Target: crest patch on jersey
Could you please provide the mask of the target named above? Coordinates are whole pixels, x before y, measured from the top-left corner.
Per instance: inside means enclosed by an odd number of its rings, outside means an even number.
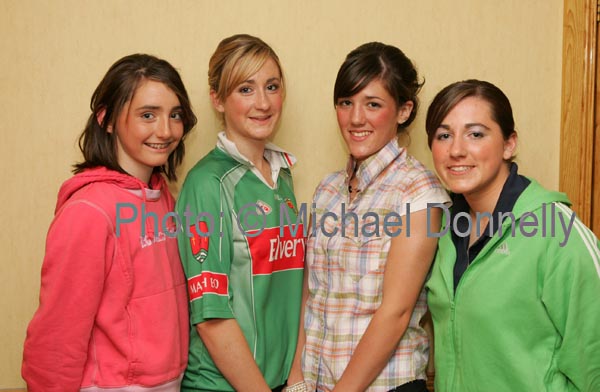
[[[197,223],[201,232],[202,233],[198,233],[196,229],[196,225],[190,225],[190,231],[191,235],[190,238],[190,242],[192,253],[194,257],[198,262],[202,263],[206,258],[208,254],[209,244],[209,239],[208,234],[209,232],[208,227],[206,222],[201,221]]]
[[[256,204],[264,213],[268,215],[269,214],[272,212],[272,207],[270,206],[265,202],[261,200],[257,200]]]

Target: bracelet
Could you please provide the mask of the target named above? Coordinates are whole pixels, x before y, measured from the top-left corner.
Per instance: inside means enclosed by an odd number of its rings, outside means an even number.
[[[300,382],[294,384],[286,387],[282,390],[285,392],[308,392],[307,386],[305,382],[304,381],[300,381]]]

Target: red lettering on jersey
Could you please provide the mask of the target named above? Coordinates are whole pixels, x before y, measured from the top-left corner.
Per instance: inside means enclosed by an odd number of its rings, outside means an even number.
[[[305,239],[303,236],[303,225],[299,224],[296,228],[296,235],[293,237],[289,226],[285,226],[283,232],[283,236],[280,236],[280,227],[266,228],[259,236],[253,237],[254,232],[248,232],[247,239],[249,245],[252,261],[253,275],[263,275],[275,272],[296,269],[302,269],[304,265]]]
[[[209,272],[208,270],[198,275],[188,279],[188,290],[190,302],[202,297],[205,294],[211,294],[228,296],[228,277],[226,274]]]
[[[190,238],[190,243],[193,256],[198,261],[202,263],[206,258],[208,254],[209,243],[209,239],[208,234],[209,233],[207,223],[201,220],[198,224],[200,230],[203,235],[197,232],[196,225],[191,225],[190,228],[191,237]]]

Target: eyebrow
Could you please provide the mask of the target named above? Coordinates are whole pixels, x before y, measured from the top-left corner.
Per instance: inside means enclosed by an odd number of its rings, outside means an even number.
[[[135,109],[136,111],[143,110],[159,110],[163,108],[161,106],[153,105],[144,105]],[[179,105],[171,108],[170,110],[175,110],[182,109],[182,107],[183,106]]]
[[[136,111],[141,110],[156,110],[160,109],[160,106],[152,105],[144,105],[135,109]]]
[[[487,126],[481,123],[467,123],[466,125],[465,123],[465,128],[469,129],[475,127],[482,127],[487,130],[491,129]],[[440,128],[442,128],[446,130],[450,130],[450,126],[446,124],[441,124],[437,127]]]
[[[369,99],[373,99],[384,100],[384,99],[378,96],[367,96],[364,98]]]
[[[477,127],[482,127],[487,130],[491,129],[489,127],[481,123],[468,123],[464,125],[466,126],[464,127],[468,128]]]
[[[280,81],[280,78],[278,77],[274,77],[267,79],[267,81],[265,82],[270,83],[276,81]],[[253,79],[248,79],[241,83],[257,84],[255,83],[257,82]]]

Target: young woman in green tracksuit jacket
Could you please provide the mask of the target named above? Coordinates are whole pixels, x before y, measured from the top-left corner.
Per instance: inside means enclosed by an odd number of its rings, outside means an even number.
[[[569,208],[570,202],[564,194],[546,190],[534,180],[519,175],[512,159],[517,140],[511,106],[503,92],[488,82],[469,80],[449,85],[437,94],[428,110],[426,128],[436,170],[453,195],[453,206],[445,215],[435,263],[428,284],[428,300],[434,323],[436,377],[435,392],[508,391],[529,392],[600,391],[600,255],[598,238],[574,216]]]

